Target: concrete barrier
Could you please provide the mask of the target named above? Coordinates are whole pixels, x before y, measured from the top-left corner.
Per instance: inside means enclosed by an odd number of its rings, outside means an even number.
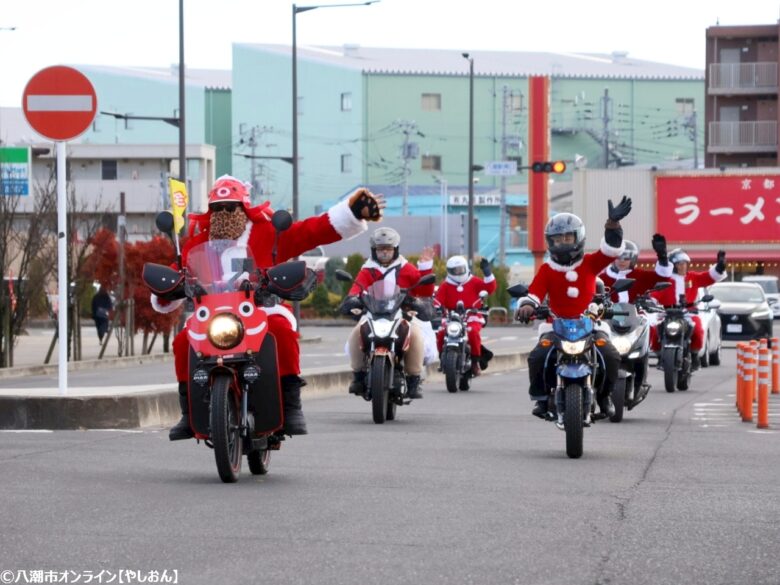
[[[159,388],[132,391],[125,387],[121,393],[108,388],[101,394],[93,392],[88,395],[76,396],[34,395],[0,395],[0,429],[26,430],[35,429],[69,430],[90,429],[133,429],[145,427],[169,426],[179,419],[180,413],[175,384],[161,384]],[[347,389],[352,379],[351,370],[346,369],[337,371],[306,373],[305,378],[307,383],[302,392],[304,400],[347,393]],[[485,374],[526,367],[527,353],[504,353],[495,355]],[[437,371],[437,365],[427,366],[426,379],[428,383],[443,381],[443,375]],[[523,385],[528,381],[523,377],[519,382]]]

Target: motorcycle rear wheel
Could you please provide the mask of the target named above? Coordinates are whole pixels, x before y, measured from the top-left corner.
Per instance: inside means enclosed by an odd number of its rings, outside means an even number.
[[[252,451],[247,454],[247,459],[250,472],[254,475],[264,475],[268,473],[270,464],[271,452],[269,449],[257,449],[259,450]]]
[[[224,483],[233,483],[237,481],[240,473],[242,460],[242,443],[240,435],[240,411],[234,395],[230,390],[230,377],[226,375],[216,375],[211,391],[210,433],[213,445],[218,474]]]
[[[621,422],[623,418],[626,396],[627,378],[620,378],[615,382],[615,386],[612,392],[612,400],[614,405],[615,413],[614,415],[610,417],[610,421],[616,423]]]
[[[372,362],[370,368],[372,408],[373,421],[377,424],[383,424],[386,419],[386,415],[388,407],[389,381],[389,365],[384,357],[375,357]]]
[[[583,388],[577,384],[570,384],[564,389],[565,397],[564,425],[566,437],[566,453],[569,458],[578,458],[582,456],[583,452],[583,444],[584,432],[583,421],[584,417],[583,406]]]
[[[458,359],[459,355],[454,351],[445,351],[443,359],[443,368],[445,375],[447,391],[451,393],[456,393],[458,390],[459,368]]]
[[[664,374],[664,378],[665,388],[667,392],[671,393],[675,391],[677,385],[678,373],[675,362],[675,351],[664,351],[661,356],[661,361]]]

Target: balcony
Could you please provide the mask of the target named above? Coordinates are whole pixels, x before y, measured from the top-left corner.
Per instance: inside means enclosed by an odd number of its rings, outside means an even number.
[[[748,122],[709,122],[709,138],[707,146],[707,153],[760,153],[777,152],[778,140],[778,130],[776,121],[752,121]]]
[[[758,63],[710,63],[708,94],[714,95],[778,94],[778,64],[770,62],[760,62]]]

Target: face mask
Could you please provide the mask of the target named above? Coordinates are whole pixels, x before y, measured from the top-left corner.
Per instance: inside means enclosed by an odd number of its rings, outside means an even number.
[[[242,208],[239,207],[231,212],[225,211],[212,211],[210,216],[209,235],[209,240],[236,240],[242,235],[246,228],[247,218]]]

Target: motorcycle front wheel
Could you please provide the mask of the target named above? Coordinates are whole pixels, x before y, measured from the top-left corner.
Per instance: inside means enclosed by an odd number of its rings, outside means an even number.
[[[584,429],[583,424],[584,417],[583,406],[583,388],[577,384],[570,384],[564,388],[565,398],[564,425],[566,437],[566,453],[569,458],[578,458],[582,456],[583,450]]]
[[[664,372],[664,378],[665,388],[667,392],[671,393],[675,391],[677,386],[678,374],[675,357],[675,350],[668,350],[663,352],[661,358],[662,367]]]
[[[371,383],[372,409],[373,421],[377,424],[383,424],[386,419],[386,415],[388,407],[389,381],[389,362],[383,357],[376,357],[372,360],[370,375]]]
[[[443,368],[445,375],[447,391],[451,393],[456,393],[458,390],[459,368],[458,359],[459,356],[457,352],[452,350],[449,350],[444,352],[443,361]]]
[[[610,417],[610,421],[616,423],[621,422],[623,418],[625,404],[627,383],[628,378],[619,378],[616,382],[612,394],[612,400],[614,405],[615,413],[614,415]]]
[[[240,435],[240,417],[238,404],[234,395],[230,390],[230,377],[224,374],[215,376],[211,392],[210,433],[213,445],[218,474],[224,483],[233,483],[237,481],[240,472],[242,460],[242,443]]]

